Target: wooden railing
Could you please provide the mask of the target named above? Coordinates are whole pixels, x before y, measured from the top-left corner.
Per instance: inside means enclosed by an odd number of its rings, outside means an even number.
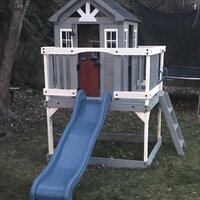
[[[113,74],[110,74],[110,76],[114,76],[109,80],[112,80],[111,86],[113,94],[113,98],[138,99],[149,99],[153,96],[160,90],[162,90],[162,78],[163,66],[164,58],[165,46],[141,46],[137,48],[119,48],[115,49],[109,48],[69,48],[47,47],[41,47],[41,53],[43,54],[44,58],[45,85],[44,94],[48,96],[75,96],[78,85],[77,67],[78,61],[78,54],[85,52],[100,52],[100,55],[107,54],[111,55],[113,58]],[[102,84],[105,81],[104,76],[108,76],[104,70],[101,74],[101,81],[102,88],[101,92],[107,89],[105,85]]]

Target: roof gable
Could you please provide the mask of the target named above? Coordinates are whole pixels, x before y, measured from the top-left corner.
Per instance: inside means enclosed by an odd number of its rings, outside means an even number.
[[[137,18],[113,0],[87,0],[89,1],[83,0],[72,0],[64,6],[51,17],[48,19],[52,22],[58,22],[61,15],[70,11],[75,4],[85,3],[89,2],[90,3],[94,2],[96,4],[101,8],[104,8],[105,10],[113,15],[116,21],[127,21],[140,22]],[[76,11],[75,9],[74,12]]]

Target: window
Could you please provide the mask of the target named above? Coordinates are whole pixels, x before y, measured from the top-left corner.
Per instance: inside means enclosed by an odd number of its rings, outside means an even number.
[[[127,48],[128,48],[128,29],[125,29],[124,32],[124,47]]]
[[[137,26],[133,25],[129,25],[129,37],[128,35],[129,39],[129,47],[132,48],[136,48],[137,46]]]
[[[137,31],[136,27],[134,27],[133,40],[133,46],[136,47],[137,47]]]
[[[72,33],[72,29],[60,29],[60,46],[63,48],[68,48],[73,47],[73,42]]]
[[[105,29],[105,48],[117,48],[118,46],[118,33],[117,29]]]

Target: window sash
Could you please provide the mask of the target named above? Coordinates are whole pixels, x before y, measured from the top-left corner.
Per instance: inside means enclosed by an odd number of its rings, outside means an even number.
[[[71,34],[72,33],[72,29],[60,29],[60,47],[65,48],[72,48],[73,46],[73,38]]]
[[[125,29],[124,32],[124,47],[127,48],[128,48],[128,40],[129,42],[128,37],[128,29]]]
[[[137,45],[137,30],[134,25],[133,32],[133,46],[136,47]]]
[[[116,29],[105,29],[105,48],[118,48],[118,30]]]

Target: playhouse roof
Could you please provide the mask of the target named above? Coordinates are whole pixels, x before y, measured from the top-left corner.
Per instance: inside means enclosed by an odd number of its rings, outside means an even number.
[[[137,18],[120,5],[114,1],[112,0],[93,0],[93,2],[94,2],[102,7],[108,11],[108,12],[113,14],[115,18],[116,21],[127,21],[140,22]],[[59,17],[64,13],[68,11],[73,5],[79,2],[80,4],[80,1],[86,2],[88,1],[82,0],[72,0],[64,6],[52,16],[48,19],[52,22],[56,22],[59,21]]]

